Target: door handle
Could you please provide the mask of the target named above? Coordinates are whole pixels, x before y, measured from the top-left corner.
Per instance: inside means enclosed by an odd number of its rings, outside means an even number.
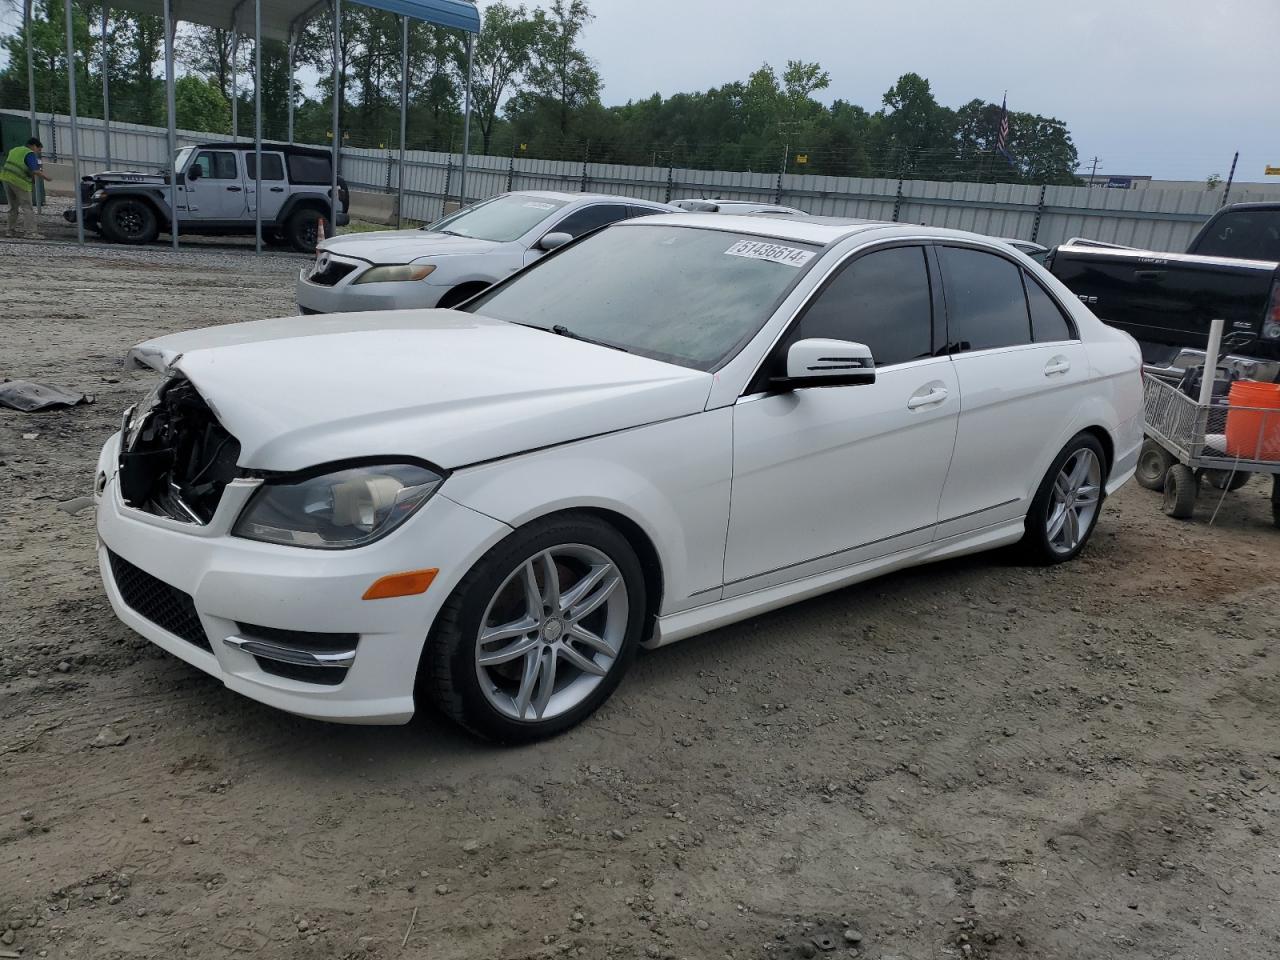
[[[230,192],[241,192],[242,188],[239,186],[227,186],[226,190]]]
[[[271,187],[269,192],[280,193],[284,192],[284,187]]]
[[[1044,370],[1045,377],[1065,374],[1071,370],[1071,364],[1065,357],[1055,357],[1049,361]]]
[[[913,410],[943,402],[949,395],[949,391],[943,387],[933,387],[926,393],[914,395],[907,401],[907,409]]]
[[[1140,280],[1159,282],[1164,280],[1166,271],[1160,270],[1137,270],[1135,273],[1135,279]]]

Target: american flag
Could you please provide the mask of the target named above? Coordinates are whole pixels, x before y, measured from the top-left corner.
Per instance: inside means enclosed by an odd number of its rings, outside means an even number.
[[[1002,101],[999,129],[995,151],[1005,158],[1011,165],[1014,161],[1008,149],[1009,125],[1007,106],[1007,94]]]

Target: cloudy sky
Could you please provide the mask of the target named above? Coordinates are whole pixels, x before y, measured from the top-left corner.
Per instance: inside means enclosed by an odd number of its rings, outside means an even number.
[[[997,101],[1007,87],[1010,108],[1056,116],[1068,124],[1083,162],[1099,156],[1101,173],[1149,174],[1168,179],[1201,179],[1215,172],[1227,176],[1233,153],[1240,150],[1239,180],[1264,180],[1265,165],[1280,165],[1280,104],[1275,67],[1280,60],[1280,0],[1077,0],[1073,3],[996,0],[588,0],[597,18],[584,35],[584,48],[596,60],[605,82],[605,103],[707,87],[742,78],[766,60],[780,68],[789,58],[820,62],[833,79],[822,99],[843,98],[873,110],[899,75],[912,70],[929,78],[939,102],[954,107],[976,97]]]

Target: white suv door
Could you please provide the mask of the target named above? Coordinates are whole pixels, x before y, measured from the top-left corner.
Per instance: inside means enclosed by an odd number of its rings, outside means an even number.
[[[245,213],[246,201],[238,152],[227,150],[200,150],[188,166],[184,182],[189,217],[198,220],[242,220]],[[199,176],[193,180],[191,174],[194,169],[199,169]]]
[[[955,443],[960,398],[952,362],[944,353],[942,310],[924,246],[908,244],[882,247],[856,254],[815,294],[766,364],[765,374],[735,406],[732,497],[725,566],[725,598],[929,543],[937,523],[939,502]],[[785,364],[785,350],[792,341],[810,338],[831,338],[868,344],[877,363],[876,382],[870,385],[802,388],[785,393],[766,390],[769,365]]]
[[[958,431],[954,461],[943,493],[939,539],[1023,516],[1053,458],[1069,438],[1071,412],[1080,393],[1088,388],[1088,357],[1067,315],[1036,279],[1013,259],[986,249],[947,244],[937,248],[944,281],[951,351],[964,401]]]

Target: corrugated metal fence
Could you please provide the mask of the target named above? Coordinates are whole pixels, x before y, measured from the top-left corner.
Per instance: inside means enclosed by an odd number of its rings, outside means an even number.
[[[473,155],[468,164],[467,201],[483,199],[512,189],[582,191],[618,194],[658,201],[688,197],[712,197],[782,203],[819,215],[886,220],[955,228],[996,236],[1034,240],[1049,247],[1075,236],[1161,250],[1183,250],[1201,223],[1222,205],[1222,190],[1140,190],[787,175],[618,165]],[[441,214],[446,198],[458,199],[460,154],[406,151],[404,217],[428,222]],[[163,128],[112,123],[112,167],[164,168],[167,136]],[[342,174],[354,189],[393,193],[398,188],[398,152],[346,147],[342,152]],[[103,169],[106,154],[101,120],[79,120],[82,160],[86,173]],[[67,117],[43,115],[40,124],[50,132],[45,153],[66,158],[70,139]],[[178,131],[179,145],[231,139],[224,135]],[[1237,187],[1231,201],[1277,199],[1275,192]]]

